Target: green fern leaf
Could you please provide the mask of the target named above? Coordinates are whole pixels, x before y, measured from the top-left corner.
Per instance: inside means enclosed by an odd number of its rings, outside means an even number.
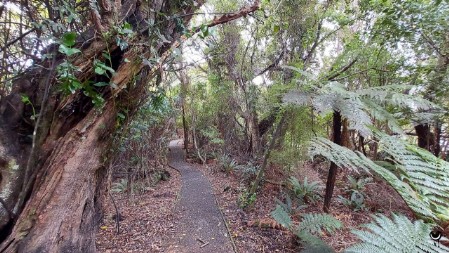
[[[305,231],[313,234],[314,233],[321,233],[323,229],[330,233],[334,232],[336,230],[341,228],[342,227],[342,223],[341,222],[330,215],[326,214],[318,213],[309,213],[302,216],[302,220],[300,224],[301,225],[297,228],[299,232]]]
[[[282,206],[278,205],[277,205],[275,210],[271,212],[271,215],[276,221],[277,222],[286,228],[290,228],[292,224],[292,221],[289,215],[284,209]]]
[[[318,237],[310,233],[305,231],[300,231],[302,232],[297,232],[296,234],[300,240],[302,245],[304,246],[304,249],[300,251],[302,252],[300,253],[331,253],[335,252],[333,249],[322,240]]]
[[[432,224],[427,224],[420,220],[413,223],[406,217],[402,215],[393,215],[393,220],[383,215],[379,215],[374,217],[374,222],[367,224],[364,227],[368,230],[353,230],[353,233],[357,235],[362,241],[362,243],[357,244],[345,250],[346,253],[364,253],[368,252],[391,253],[403,252],[432,253],[449,252],[449,248],[442,245],[436,245],[431,239],[429,234],[432,229]]]
[[[354,152],[344,147],[338,145],[324,138],[316,138],[311,144],[309,152],[311,156],[321,155],[325,157],[336,164],[340,167],[355,170],[373,171],[387,181],[401,196],[407,204],[418,216],[428,220],[438,221],[444,221],[449,220],[449,210],[447,206],[449,194],[444,186],[449,178],[449,170],[434,167],[429,168],[430,164],[427,160],[424,161],[420,156],[401,146],[401,140],[397,139],[394,142],[388,143],[383,142],[389,139],[381,139],[380,143],[385,143],[382,146],[393,158],[396,165],[387,167],[380,166],[358,152]],[[428,173],[429,177],[417,176],[416,171]],[[434,164],[442,164],[442,161],[435,161]],[[396,168],[392,172],[391,168]]]

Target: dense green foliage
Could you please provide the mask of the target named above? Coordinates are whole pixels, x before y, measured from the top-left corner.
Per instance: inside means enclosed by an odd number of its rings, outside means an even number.
[[[368,180],[351,177],[351,173],[357,173],[387,182],[413,212],[417,221],[411,221],[401,215],[393,215],[392,219],[379,215],[362,230],[354,232],[363,242],[350,248],[346,252],[411,252],[419,249],[423,252],[437,252],[441,250],[428,241],[428,234],[434,225],[447,226],[449,219],[449,163],[445,161],[449,154],[448,107],[449,85],[449,2],[440,0],[372,0],[348,1],[262,0],[258,11],[212,28],[208,26],[213,16],[226,15],[248,5],[246,0],[206,1],[199,13],[189,13],[190,7],[203,4],[196,1],[171,1],[173,6],[180,5],[168,14],[145,7],[147,17],[143,20],[140,0],[135,13],[118,22],[115,17],[109,17],[107,30],[100,30],[94,20],[87,21],[83,14],[90,13],[92,20],[101,8],[97,3],[60,2],[54,9],[49,2],[29,2],[5,2],[0,4],[0,42],[3,59],[0,63],[0,101],[9,96],[18,95],[20,102],[16,107],[29,110],[21,121],[28,131],[22,137],[34,146],[37,128],[49,91],[55,91],[51,99],[76,103],[77,121],[83,119],[93,107],[100,116],[108,100],[114,107],[113,147],[109,152],[111,177],[121,178],[111,188],[117,191],[142,191],[163,178],[167,142],[173,137],[175,129],[183,129],[188,159],[205,164],[215,164],[218,171],[240,177],[238,206],[246,210],[255,204],[269,173],[277,177],[274,183],[290,193],[285,203],[279,202],[271,216],[300,239],[305,252],[333,251],[317,237],[323,231],[331,233],[343,225],[329,214],[311,213],[296,217],[296,206],[321,204],[323,188],[320,181],[313,182],[305,175],[298,180],[298,171],[322,166],[344,174],[343,189],[346,197],[340,196],[340,200],[355,211],[369,211],[365,189]],[[13,81],[45,60],[55,86],[36,87],[30,94],[15,89]],[[76,58],[89,53],[81,42],[91,32],[102,46],[101,50],[83,63],[76,62]],[[326,170],[322,178],[329,174],[325,196],[331,196],[337,178]],[[185,43],[178,49],[168,34],[185,37],[176,41]],[[112,81],[123,70],[119,79],[124,80],[118,96],[118,85]],[[76,110],[61,106],[60,110],[66,110],[69,118]],[[187,17],[194,17],[190,27],[182,20]],[[82,26],[85,22],[93,26],[92,31]],[[46,95],[36,95],[38,89],[47,91]],[[155,82],[146,79],[146,75],[157,77]],[[127,57],[137,52],[132,62]],[[399,230],[404,232],[397,239],[395,235]],[[90,70],[90,74],[82,73],[82,68]],[[143,22],[147,29],[139,30]],[[169,52],[165,57],[159,52]]]

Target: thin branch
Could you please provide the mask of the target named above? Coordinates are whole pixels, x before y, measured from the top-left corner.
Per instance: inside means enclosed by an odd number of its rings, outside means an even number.
[[[273,69],[279,65],[279,63],[284,56],[286,52],[286,50],[285,43],[282,48],[282,50],[278,57],[273,61],[273,63],[268,66],[264,69],[258,73],[252,78],[256,78],[255,77],[265,74],[268,71]]]
[[[356,59],[353,59],[350,63],[334,74],[326,78],[326,79],[330,81],[334,81],[336,77],[340,76],[342,74],[352,67],[356,62],[357,62],[358,58],[354,58]]]
[[[4,48],[0,48],[0,52],[4,51],[7,48],[18,41],[23,39],[26,36],[32,32],[36,31],[36,28],[32,28],[34,29],[31,29],[27,31],[20,36],[7,43],[2,47]]]
[[[224,15],[218,18],[213,19],[213,20],[205,26],[212,27],[232,21],[245,16],[256,11],[260,9],[260,2],[261,1],[257,0],[253,5],[245,7],[234,13]],[[181,43],[187,40],[188,38],[187,36],[183,35],[181,38],[173,43],[170,49],[164,52],[159,59],[159,62],[149,71],[148,76],[152,76],[158,71],[162,68],[162,66],[166,61],[169,57],[174,49],[180,47]],[[193,35],[201,31],[200,26],[191,30],[189,34]],[[120,92],[123,87],[114,90],[113,94],[114,96]]]
[[[307,64],[311,58],[311,57],[315,51],[316,47],[320,44],[318,43],[321,42],[320,37],[321,33],[322,25],[323,20],[320,20],[317,27],[316,36],[311,48],[307,51],[307,55],[305,56],[303,60],[305,64],[304,65],[305,68],[307,65]]]
[[[28,28],[33,28],[29,25],[18,22],[8,21],[0,21],[0,24],[10,24],[21,25]]]
[[[423,37],[428,44],[441,56],[444,57],[446,56],[442,54],[440,50],[436,45],[434,41],[425,34],[424,32],[420,31],[419,32]]]

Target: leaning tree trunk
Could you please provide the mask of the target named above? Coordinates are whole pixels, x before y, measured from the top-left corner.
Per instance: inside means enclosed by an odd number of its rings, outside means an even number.
[[[76,45],[82,52],[68,59],[78,70],[76,77],[83,84],[96,83],[101,76],[95,75],[94,60],[105,60],[104,51],[109,52],[111,57],[110,67],[116,72],[109,80],[101,80],[114,85],[97,88],[89,86],[106,101],[101,109],[96,109],[86,91],[79,90],[68,96],[64,96],[57,84],[55,69],[64,59],[59,53],[51,60],[43,61],[32,68],[14,82],[12,93],[0,100],[0,139],[1,203],[5,204],[0,213],[0,235],[9,235],[0,246],[0,252],[95,252],[95,227],[99,220],[98,211],[101,205],[101,192],[106,172],[103,163],[107,157],[111,135],[115,129],[118,110],[128,110],[131,114],[136,111],[142,99],[146,99],[145,88],[167,58],[171,47],[179,45],[178,39],[186,39],[181,36],[194,11],[204,2],[198,0],[186,6],[185,1],[173,1],[165,0],[153,1],[147,6],[136,0],[112,2],[101,0],[100,7],[91,9],[93,28],[86,32]],[[117,27],[121,27],[123,23],[114,24],[115,20],[126,21],[133,25],[133,36],[128,39],[129,49],[123,51],[116,45]],[[211,27],[246,15],[259,9],[257,0],[254,5],[215,19],[207,26]],[[32,105],[24,105],[21,100],[22,93],[29,97]],[[159,57],[159,64],[152,66],[148,64],[148,59]],[[37,123],[29,120],[35,109],[38,113]],[[58,46],[50,46],[46,52],[57,54]],[[160,25],[148,29],[148,18]],[[161,41],[161,35],[172,42]],[[194,34],[201,29],[197,28],[189,32]]]
[[[179,22],[187,24],[192,15],[186,15],[181,18],[167,20],[165,16],[172,16],[176,13],[192,13],[202,2],[195,6],[171,1],[153,1],[150,9],[154,12],[143,15],[145,10],[139,1],[128,1],[122,6],[120,1],[112,2],[102,0],[100,12],[92,9],[92,22],[94,27],[80,37],[83,37],[76,45],[82,52],[68,60],[80,70],[76,76],[81,83],[94,82],[99,79],[94,70],[94,59],[103,59],[102,54],[106,51],[110,51],[112,66],[116,73],[106,82],[113,83],[115,87],[109,86],[95,89],[105,100],[103,109],[95,109],[91,99],[80,90],[68,96],[64,97],[57,85],[56,68],[63,60],[63,56],[57,53],[57,46],[50,46],[46,52],[56,54],[52,60],[43,61],[15,80],[12,93],[0,100],[0,165],[2,176],[1,187],[1,198],[5,205],[1,214],[1,235],[9,235],[0,246],[0,252],[95,252],[95,225],[99,220],[97,212],[101,204],[100,192],[105,173],[103,162],[106,157],[111,134],[114,130],[116,122],[117,105],[132,112],[136,110],[140,100],[145,94],[144,87],[155,73],[155,67],[143,65],[143,60],[159,56],[163,59],[171,45],[181,37]],[[148,45],[154,50],[141,46],[135,46],[123,52],[117,45],[114,38],[118,24],[112,20],[127,21],[133,25],[134,33],[128,44],[151,39],[155,42]],[[151,33],[141,26],[148,17],[164,24],[159,32],[166,38],[171,38],[171,42],[164,44],[146,36]],[[21,100],[22,93],[30,98],[32,105],[24,105]],[[33,109],[39,113],[37,123],[29,119]],[[108,32],[113,38],[103,37],[99,34]],[[140,81],[135,81],[134,76],[141,74]],[[155,51],[160,55],[151,55]]]
[[[338,166],[335,163],[331,162],[327,181],[326,186],[324,202],[323,210],[328,213],[330,209],[330,205],[332,197],[336,179],[338,170]],[[342,143],[342,133],[341,129],[342,125],[342,119],[341,115],[338,111],[334,111],[333,116],[333,142],[336,144],[341,145]]]

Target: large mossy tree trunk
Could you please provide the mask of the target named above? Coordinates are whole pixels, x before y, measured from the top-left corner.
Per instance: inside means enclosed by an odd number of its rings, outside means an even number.
[[[95,229],[100,217],[98,212],[101,205],[101,193],[106,171],[103,165],[107,155],[112,134],[115,130],[118,110],[123,109],[133,112],[145,97],[145,87],[155,74],[157,67],[145,65],[142,60],[159,57],[163,59],[170,48],[181,36],[183,31],[179,29],[180,22],[187,25],[195,9],[202,5],[202,0],[187,5],[181,1],[161,0],[143,4],[136,0],[126,2],[102,0],[97,8],[91,9],[92,25],[81,37],[75,46],[82,52],[68,59],[78,70],[75,77],[83,83],[99,79],[94,70],[94,60],[104,59],[103,54],[107,50],[112,57],[111,64],[116,73],[106,82],[113,83],[114,87],[108,86],[95,89],[105,101],[101,109],[94,107],[92,99],[79,90],[67,96],[63,95],[56,78],[56,67],[64,61],[64,56],[57,52],[58,46],[49,46],[46,51],[55,55],[52,59],[39,62],[14,81],[12,92],[0,101],[0,140],[1,198],[3,203],[0,215],[0,226],[3,242],[0,246],[0,252],[95,252]],[[122,51],[116,44],[117,27],[121,27],[126,20],[133,25],[134,35],[128,40],[129,48]],[[162,24],[158,30],[165,38],[169,38],[170,42],[162,42],[154,38],[145,26],[144,19],[154,19],[156,24]],[[21,99],[24,94],[30,98],[31,104],[25,105]],[[30,120],[34,109],[38,114],[38,121]],[[166,19],[175,14],[180,18]]]
[[[0,100],[0,204],[0,233],[2,241],[0,252],[95,252],[95,231],[100,218],[99,213],[106,170],[104,165],[110,148],[111,137],[117,125],[117,113],[121,110],[127,110],[129,115],[133,115],[147,95],[146,88],[170,54],[171,48],[178,45],[195,10],[202,5],[203,1],[182,1],[160,0],[143,3],[138,0],[118,1],[101,0],[95,8],[91,6],[91,28],[87,28],[75,46],[82,52],[67,59],[77,69],[76,78],[80,83],[92,85],[64,96],[58,83],[56,72],[57,66],[66,60],[58,52],[58,45],[50,45],[45,52],[56,56],[51,59],[42,61],[29,68],[27,72],[15,79],[11,93]],[[244,16],[259,9],[259,2],[255,1],[254,5],[243,8],[237,12],[224,15],[211,21],[207,26],[212,27]],[[99,60],[106,62],[105,53],[111,56],[109,67],[116,73],[106,80],[96,74],[94,61]],[[129,47],[123,50],[116,44],[119,27],[123,27],[125,21],[133,27],[133,35],[127,38]],[[104,100],[102,108],[95,108],[92,98],[87,96],[89,87]],[[111,85],[93,88],[92,83],[98,82],[99,78]],[[30,103],[25,105],[22,100],[24,95],[30,99]],[[36,122],[29,119],[35,111],[38,117]],[[147,59],[159,59],[158,63],[151,65]],[[197,28],[188,33],[195,33],[201,30]]]

